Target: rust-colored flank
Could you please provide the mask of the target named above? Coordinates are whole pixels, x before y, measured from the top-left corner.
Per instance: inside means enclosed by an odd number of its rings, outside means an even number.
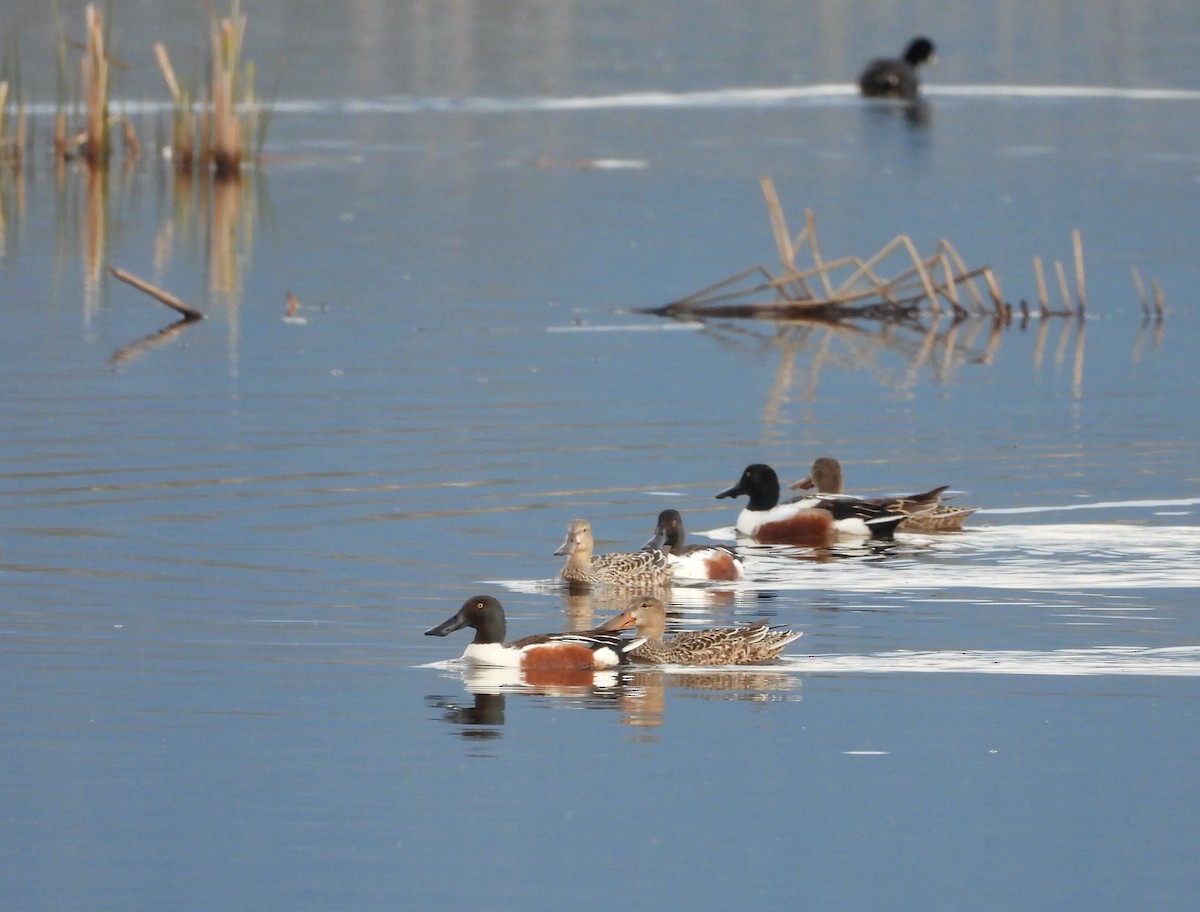
[[[832,517],[826,510],[802,510],[788,519],[764,523],[754,531],[753,539],[762,544],[779,544],[824,547],[832,545],[835,539]]]

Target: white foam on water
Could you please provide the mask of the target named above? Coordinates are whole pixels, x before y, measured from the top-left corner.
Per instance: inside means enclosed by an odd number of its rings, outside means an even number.
[[[386,96],[377,98],[313,99],[279,99],[262,106],[277,114],[395,114],[450,113],[494,114],[538,112],[571,112],[601,110],[629,110],[756,107],[807,104],[811,106],[860,102],[858,87],[850,83],[827,83],[808,85],[765,87],[731,87],[720,89],[675,92],[655,90],[642,90],[598,95],[498,97],[477,96],[455,97]],[[1200,102],[1200,90],[1153,87],[1136,88],[1112,86],[990,84],[972,85],[931,85],[922,86],[925,98],[1072,100],[1117,100],[1163,102]],[[117,98],[109,105],[125,114],[164,113],[174,110],[172,102]],[[49,103],[28,104],[25,111],[34,116],[54,116],[56,106]]]
[[[780,661],[788,668],[811,674],[842,674],[955,673],[1059,676],[1123,675],[1200,677],[1200,645],[1176,647],[1099,646],[1088,648],[1041,651],[1004,650],[980,651],[898,651],[860,655],[783,656]]]

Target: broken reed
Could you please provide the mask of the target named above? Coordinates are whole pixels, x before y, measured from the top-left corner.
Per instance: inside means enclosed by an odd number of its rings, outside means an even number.
[[[238,179],[242,163],[251,156],[250,145],[261,140],[265,122],[253,88],[254,67],[252,62],[241,63],[246,23],[238,2],[234,0],[230,14],[219,19],[210,9],[210,78],[206,102],[197,108],[191,92],[180,86],[163,43],[155,44],[155,55],[173,100],[172,127],[172,148],[176,169],[182,172],[191,172],[197,164],[210,163],[217,179]]]
[[[793,239],[772,181],[765,177],[760,181],[783,273],[775,275],[762,265],[755,265],[651,312],[669,316],[780,317],[833,321],[859,318],[898,322],[914,320],[924,306],[936,315],[948,303],[955,320],[989,312],[976,281],[982,280],[994,319],[1005,324],[1012,320],[1013,306],[1005,300],[998,278],[989,266],[969,268],[951,243],[943,237],[929,256],[922,256],[909,236],[900,234],[866,259],[851,255],[829,260],[820,253],[812,211],[805,211],[805,226]],[[1034,257],[1034,270],[1041,316],[1083,316],[1085,302],[1083,250],[1080,230],[1072,231],[1075,289],[1072,299],[1066,270],[1061,262],[1053,263],[1064,310],[1051,312],[1041,258]],[[887,276],[881,269],[900,257],[899,271]],[[1019,304],[1022,316],[1029,317],[1029,306],[1023,299]],[[772,301],[756,300],[762,293],[773,293]],[[797,265],[798,255],[805,254],[808,264]],[[1144,291],[1139,291],[1147,311]]]
[[[81,59],[81,83],[86,119],[85,135],[83,147],[85,160],[93,169],[107,164],[108,152],[107,134],[109,73],[108,62],[105,55],[103,25],[94,5],[90,4],[85,9],[86,37],[85,53]]]
[[[138,145],[128,118],[111,119],[109,113],[111,67],[128,70],[128,65],[110,55],[106,49],[106,26],[102,16],[93,4],[85,6],[85,42],[67,40],[55,3],[53,4],[57,41],[57,91],[53,141],[56,160],[61,163],[78,155],[93,169],[106,167],[110,155],[109,128],[118,120],[124,124],[125,149],[129,156],[137,155]],[[71,68],[67,58],[69,45],[80,48],[78,92],[76,106],[82,106],[83,126],[71,135],[67,111]]]

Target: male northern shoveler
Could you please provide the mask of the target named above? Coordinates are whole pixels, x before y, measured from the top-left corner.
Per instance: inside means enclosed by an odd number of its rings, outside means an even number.
[[[764,544],[787,544],[822,547],[832,544],[839,535],[887,540],[892,538],[896,528],[905,517],[876,503],[846,496],[826,497],[806,497],[780,503],[780,484],[776,472],[766,464],[752,464],[746,468],[737,484],[717,494],[717,499],[747,495],[750,503],[739,514],[735,527],[736,532]],[[918,497],[935,498],[943,489],[939,489]]]
[[[666,554],[656,551],[644,551],[593,555],[594,541],[589,521],[577,519],[570,522],[564,543],[553,553],[557,555],[567,555],[568,559],[559,574],[562,579],[574,584],[658,588],[670,586],[672,577]]]
[[[962,507],[940,503],[940,495],[946,488],[937,489],[939,497],[930,502],[927,494],[905,495],[887,498],[879,498],[871,501],[882,505],[892,512],[906,514],[899,527],[901,531],[928,533],[935,532],[962,531],[962,522],[979,508]],[[841,495],[843,487],[842,471],[838,460],[830,457],[821,457],[814,461],[809,476],[790,485],[790,489],[814,489],[820,495]]]
[[[552,669],[565,670],[607,668],[627,663],[629,651],[639,645],[639,640],[627,640],[618,635],[602,631],[571,632],[531,635],[505,644],[506,618],[500,602],[492,596],[478,595],[466,600],[457,613],[440,624],[426,631],[426,635],[443,636],[465,627],[475,628],[475,636],[462,655],[463,660],[477,665],[516,667],[523,670]]]
[[[638,636],[645,638],[643,643],[632,650],[629,655],[634,662],[645,663],[691,665],[752,665],[774,660],[787,645],[800,637],[801,633],[779,628],[770,628],[765,618],[743,627],[712,628],[679,632],[665,639],[666,613],[663,603],[657,598],[644,596],[634,600],[626,610],[600,627],[615,630],[636,626]]]
[[[732,549],[713,545],[684,545],[685,535],[681,514],[675,509],[667,509],[660,512],[653,537],[643,546],[643,550],[657,550],[665,554],[674,580],[711,580],[734,581],[743,578],[743,563]]]
[[[918,68],[923,64],[935,62],[935,46],[927,37],[917,37],[910,42],[901,58],[878,58],[869,62],[859,76],[859,85],[862,95],[869,97],[894,98],[912,100],[917,97],[919,90]]]

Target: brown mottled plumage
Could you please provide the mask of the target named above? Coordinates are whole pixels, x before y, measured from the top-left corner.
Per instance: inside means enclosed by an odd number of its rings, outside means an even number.
[[[684,631],[665,638],[666,614],[664,604],[657,598],[644,596],[634,600],[626,610],[597,629],[601,630],[617,630],[636,625],[638,637],[644,637],[646,641],[627,654],[634,663],[694,665],[756,665],[776,659],[787,645],[801,636],[801,632],[769,627],[765,618],[747,626]]]
[[[590,522],[578,518],[569,524],[566,539],[555,554],[569,556],[559,575],[561,578],[575,584],[660,588],[670,586],[672,577],[666,554],[656,551],[646,551],[593,555],[594,543]]]
[[[924,533],[937,532],[962,531],[962,522],[979,508],[961,507],[942,503],[936,497],[931,503],[926,494],[875,499],[875,502],[885,506],[890,512],[903,513],[906,517],[899,525],[899,531]],[[818,494],[842,494],[843,480],[840,464],[835,458],[821,457],[814,461],[809,476],[791,485],[791,489],[815,489]],[[939,498],[945,487],[936,489]]]

